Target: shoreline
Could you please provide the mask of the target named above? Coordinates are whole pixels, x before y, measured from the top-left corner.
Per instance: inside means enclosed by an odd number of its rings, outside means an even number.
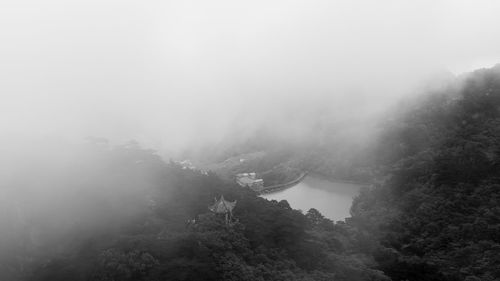
[[[361,187],[368,187],[372,184],[369,182],[362,182],[350,180],[346,180],[331,178],[327,176],[317,173],[303,172],[299,177],[293,180],[286,183],[273,185],[271,186],[265,187],[257,194],[261,195],[266,194],[270,194],[284,190],[292,187],[296,185],[302,181],[305,177],[309,175],[323,179],[331,182],[335,182],[349,184],[357,185]]]
[[[272,186],[265,187],[259,192],[259,196],[261,194],[268,194],[280,191],[291,187],[301,182],[308,174],[308,172],[302,172],[300,176],[297,178],[289,182],[281,184],[272,185]]]
[[[366,182],[354,180],[342,179],[332,177],[329,175],[317,172],[310,172],[309,174],[312,176],[326,180],[333,182],[344,183],[349,184],[353,184],[361,186],[369,186],[373,184],[373,181],[366,181]]]

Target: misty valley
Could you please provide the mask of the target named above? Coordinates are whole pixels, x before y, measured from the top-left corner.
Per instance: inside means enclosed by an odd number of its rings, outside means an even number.
[[[0,281],[500,281],[500,0],[255,0],[249,1],[227,0],[0,0]]]
[[[229,138],[190,147],[170,158],[138,141],[117,143],[101,137],[90,137],[76,141],[54,137],[27,138],[19,134],[1,139],[0,204],[0,281],[123,281],[204,280],[307,280],[386,281],[390,280],[491,281],[500,279],[500,65],[445,79],[438,86],[426,89],[421,95],[404,98],[395,106],[386,109],[377,121],[366,115],[361,127],[349,127],[313,106],[307,117],[294,119],[302,129],[300,135],[265,126],[242,138]]]

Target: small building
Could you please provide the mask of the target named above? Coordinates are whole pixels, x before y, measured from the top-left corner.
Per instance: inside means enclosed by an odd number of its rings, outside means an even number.
[[[257,173],[240,173],[236,175],[236,181],[240,186],[244,187],[248,187],[255,191],[260,191],[264,188],[264,183],[263,179],[257,179],[256,174]]]
[[[214,204],[210,206],[209,205],[209,210],[216,214],[225,214],[225,219],[227,225],[231,222],[233,215],[233,210],[236,205],[237,201],[236,200],[232,202],[225,200],[223,195],[222,194],[220,198],[218,201],[215,197],[214,200]]]

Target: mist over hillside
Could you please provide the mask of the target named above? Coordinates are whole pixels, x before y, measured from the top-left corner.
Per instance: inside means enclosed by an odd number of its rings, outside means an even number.
[[[391,115],[396,117],[380,123],[378,138],[372,143],[370,164],[377,169],[370,180],[371,184],[354,201],[349,219],[333,222],[315,209],[300,211],[292,209],[287,201],[267,201],[251,190],[222,179],[216,173],[189,169],[173,162],[167,163],[153,150],[142,148],[136,141],[114,146],[101,138],[89,138],[77,144],[57,139],[45,139],[3,142],[3,154],[16,161],[3,162],[2,196],[0,275],[3,280],[236,280],[492,280],[498,277],[498,202],[497,175],[500,74],[498,67],[479,70],[458,79],[447,87],[407,102]],[[221,195],[237,204],[230,223],[207,208]],[[321,153],[314,156],[317,161],[328,159],[330,155]]]
[[[0,87],[2,94],[0,126],[3,135],[13,133],[31,136],[55,136],[79,140],[88,136],[104,137],[119,144],[133,139],[146,146],[154,148],[167,158],[191,147],[251,136],[264,125],[279,134],[288,133],[291,139],[298,136],[304,138],[310,134],[309,120],[321,111],[323,118],[341,123],[344,130],[360,120],[373,120],[372,113],[382,111],[402,97],[415,94],[415,88],[438,73],[449,71],[456,73],[472,70],[475,66],[492,66],[500,59],[497,29],[496,3],[489,1],[421,1],[417,3],[406,3],[359,1],[256,1],[248,3],[190,1],[181,3],[152,1],[142,4],[132,1],[70,1],[52,0],[44,2],[26,0],[22,1],[7,1],[1,4],[0,25],[4,38],[0,52],[2,81]]]
[[[0,2],[0,281],[158,281],[163,280],[328,281],[500,281],[500,69],[499,2],[487,0],[465,1],[332,1],[328,0],[216,1],[21,0]]]

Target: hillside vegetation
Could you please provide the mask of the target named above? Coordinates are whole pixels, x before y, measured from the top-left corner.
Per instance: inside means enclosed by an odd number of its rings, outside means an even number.
[[[0,280],[66,281],[107,280],[299,280],[389,280],[380,271],[370,268],[374,261],[364,254],[352,252],[349,234],[353,230],[345,224],[335,225],[314,209],[304,214],[290,208],[287,202],[268,201],[259,197],[252,191],[222,180],[212,173],[207,174],[183,168],[173,163],[165,163],[151,151],[143,149],[135,144],[114,147],[97,143],[88,143],[76,154],[47,163],[28,160],[41,178],[33,182],[18,181],[18,188],[25,191],[12,194],[11,199],[24,209],[22,217],[17,216],[14,208],[6,208],[12,212],[2,222],[0,273]],[[208,207],[220,194],[229,200],[237,200],[233,224],[226,225],[223,218],[209,212]],[[193,218],[197,222],[188,224]]]
[[[430,94],[417,103],[411,103],[401,112],[401,116],[386,122],[381,138],[378,142],[377,162],[384,178],[371,190],[363,192],[353,203],[351,224],[359,230],[358,234],[366,238],[365,253],[374,256],[383,271],[394,280],[500,280],[500,65],[492,69],[479,70],[464,77],[459,81],[443,90]]]
[[[372,156],[367,162],[375,184],[365,190],[354,200],[351,210],[352,217],[343,222],[332,223],[313,208],[305,214],[291,208],[286,201],[268,201],[259,197],[252,191],[221,179],[215,174],[186,169],[174,163],[166,163],[152,151],[141,148],[135,143],[115,147],[94,140],[77,147],[60,144],[49,146],[39,143],[32,149],[3,147],[5,151],[22,151],[21,163],[1,163],[6,166],[19,165],[17,172],[3,175],[1,185],[11,191],[5,193],[0,216],[0,280],[60,281],[261,280],[342,280],[349,281],[404,280],[500,280],[500,67],[486,70],[479,70],[438,91],[431,92],[417,100],[409,101],[381,125],[381,131],[370,150]],[[233,222],[228,226],[222,217],[210,213],[208,207],[220,194],[230,201],[237,200]],[[44,152],[40,156],[31,151]]]

